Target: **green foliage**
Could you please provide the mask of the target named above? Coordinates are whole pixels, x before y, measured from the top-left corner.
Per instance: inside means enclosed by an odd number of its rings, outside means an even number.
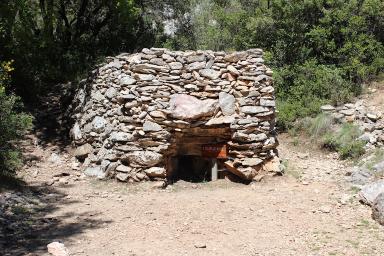
[[[312,116],[320,112],[320,106],[329,103],[338,104],[348,100],[353,94],[355,89],[353,84],[344,79],[342,71],[337,68],[324,65],[319,65],[314,61],[308,61],[302,65],[288,66],[278,69],[274,76],[277,93],[277,108],[279,112],[278,117],[279,125],[284,128],[289,128],[297,118]]]
[[[359,82],[377,74],[383,70],[383,57],[384,51],[383,44],[383,31],[378,31],[377,28],[384,18],[383,3],[371,0],[361,1],[338,1],[330,1],[330,9],[324,11],[324,15],[309,33],[313,48],[316,49],[316,54],[321,61],[335,63],[342,67],[346,73],[348,79]]]
[[[218,51],[223,50],[233,50],[243,47],[245,38],[243,33],[247,23],[247,13],[239,2],[233,1],[192,0],[185,2],[183,8],[176,4],[171,7],[176,8],[182,8],[182,12],[177,14],[180,16],[173,17],[178,21],[178,27],[174,36],[168,37],[164,43],[164,46],[176,49],[206,49]]]
[[[357,139],[361,136],[361,131],[357,126],[350,124],[344,124],[339,130],[333,133],[329,133],[325,135],[324,140],[324,146],[330,149],[335,150],[339,153],[342,159],[351,158],[357,158],[365,153],[364,145],[365,147],[365,142]]]
[[[57,0],[37,1],[25,0],[5,0],[0,2],[0,59],[14,59],[15,72],[13,77],[12,84],[18,94],[29,100],[50,89],[51,84],[71,80],[90,68],[100,57],[119,53],[123,51],[129,52],[144,46],[150,46],[154,44],[156,27],[152,27],[152,21],[146,19],[143,8],[134,0],[112,0],[108,1],[96,0],[84,0],[69,1]]]
[[[302,134],[308,135],[316,145],[330,150],[338,152],[342,159],[351,158],[355,159],[361,156],[365,153],[364,147],[366,143],[358,138],[363,134],[359,127],[352,124],[347,123],[340,126],[331,115],[325,113],[321,113],[314,117],[308,117],[300,119],[294,123],[288,131],[291,137],[294,137],[295,141]]]
[[[195,32],[198,36],[196,42],[197,49],[209,49],[218,51],[223,49],[234,50],[243,44],[242,28],[246,25],[245,21],[248,20],[242,18],[247,14],[240,4],[235,2],[231,3],[228,8],[225,6],[217,9],[218,4],[204,5],[202,0],[195,11],[194,18],[196,26]]]
[[[2,62],[0,66],[0,142],[0,175],[8,174],[12,174],[15,169],[19,167],[21,163],[19,151],[15,145],[17,140],[20,140],[27,129],[31,127],[32,121],[31,116],[20,111],[22,108],[19,97],[12,94],[6,94],[6,86],[9,82],[9,74],[12,70],[9,62]]]

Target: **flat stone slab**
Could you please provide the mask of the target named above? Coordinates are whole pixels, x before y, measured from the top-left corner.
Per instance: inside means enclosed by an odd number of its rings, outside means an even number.
[[[214,125],[229,124],[233,123],[235,121],[235,117],[233,116],[224,116],[222,117],[214,118],[209,120],[205,125],[210,126]]]
[[[269,108],[260,106],[244,106],[241,108],[242,112],[243,112],[247,114],[256,114],[266,112],[270,111],[269,110]]]
[[[211,116],[214,114],[218,106],[218,101],[212,99],[200,100],[195,97],[189,95],[181,94],[174,94],[176,95],[171,95],[170,106],[171,115],[173,118],[185,120],[194,120],[202,117]]]
[[[335,109],[336,108],[331,105],[323,105],[322,107],[321,105],[321,110],[326,112],[330,111],[334,111]]]

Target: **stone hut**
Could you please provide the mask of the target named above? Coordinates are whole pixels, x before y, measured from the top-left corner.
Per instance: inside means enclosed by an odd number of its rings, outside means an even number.
[[[210,171],[213,167],[220,171],[219,177],[230,175],[238,177],[246,181],[250,181],[261,174],[278,172],[277,143],[275,128],[275,104],[274,89],[271,77],[272,71],[264,65],[262,49],[256,49],[231,53],[207,51],[172,51],[161,48],[150,48],[135,54],[123,54],[107,58],[107,62],[91,72],[88,78],[82,81],[73,102],[71,111],[74,122],[71,133],[76,148],[75,155],[80,160],[86,174],[103,178],[114,177],[120,181],[137,182],[146,180],[181,179],[197,180],[202,179],[208,180],[212,178]]]

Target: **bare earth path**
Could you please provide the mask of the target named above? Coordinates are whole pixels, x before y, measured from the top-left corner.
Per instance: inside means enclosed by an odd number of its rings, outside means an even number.
[[[384,228],[375,223],[370,217],[370,208],[361,205],[355,197],[355,192],[344,181],[344,176],[348,169],[347,164],[334,159],[334,155],[311,149],[310,154],[306,152],[307,145],[293,146],[287,136],[281,136],[280,154],[283,159],[288,159],[288,174],[283,177],[270,178],[259,183],[248,185],[237,184],[222,180],[215,182],[195,184],[180,182],[164,190],[152,189],[152,183],[137,185],[130,185],[111,182],[102,182],[81,178],[72,171],[66,153],[57,154],[62,160],[52,159],[50,150],[36,149],[35,153],[45,159],[27,168],[25,178],[29,186],[34,187],[39,191],[36,195],[43,210],[31,218],[30,228],[32,237],[9,241],[4,250],[4,255],[47,255],[46,244],[56,240],[62,241],[73,255],[103,256],[110,255],[262,255],[384,255]],[[53,175],[67,172],[71,175],[57,179],[51,187],[43,184],[51,183]],[[39,224],[32,223],[48,223],[43,230]]]

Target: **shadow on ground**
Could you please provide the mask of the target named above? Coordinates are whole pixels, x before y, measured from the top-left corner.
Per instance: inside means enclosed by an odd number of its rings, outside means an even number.
[[[32,187],[16,180],[10,181],[0,178],[0,254],[5,256],[32,255],[39,254],[46,251],[46,245],[53,241],[59,241],[63,240],[68,241],[73,240],[75,235],[79,234],[88,229],[96,229],[111,222],[110,220],[100,220],[98,214],[86,212],[80,215],[74,216],[74,213],[68,213],[56,218],[49,217],[49,215],[65,205],[76,203],[77,201],[69,199],[66,195],[51,187]],[[4,184],[8,184],[5,189]],[[9,184],[13,184],[11,188]]]
[[[63,148],[71,144],[71,141],[69,137],[69,130],[72,124],[71,121],[69,108],[75,92],[75,83],[60,83],[51,86],[49,90],[41,94],[41,96],[32,103],[27,104],[27,108],[34,118],[33,127],[34,125],[33,134],[37,136],[41,145],[55,145],[60,147],[58,148]]]

